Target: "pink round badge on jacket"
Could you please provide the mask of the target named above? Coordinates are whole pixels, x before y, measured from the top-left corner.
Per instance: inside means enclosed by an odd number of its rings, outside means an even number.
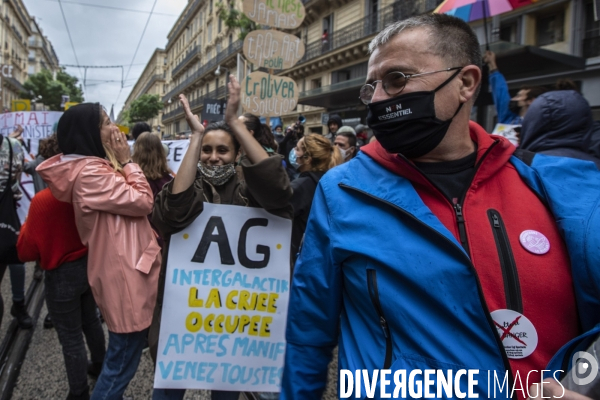
[[[550,243],[548,239],[541,233],[537,231],[533,230],[524,230],[520,235],[520,242],[523,247],[528,251],[534,254],[540,255],[545,254],[549,251],[550,247]]]

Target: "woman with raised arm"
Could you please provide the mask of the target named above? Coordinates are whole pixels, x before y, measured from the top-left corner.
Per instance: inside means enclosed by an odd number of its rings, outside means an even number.
[[[289,202],[292,195],[291,187],[280,156],[269,157],[261,145],[248,130],[245,124],[237,116],[240,99],[240,86],[233,74],[228,85],[229,97],[224,121],[210,124],[204,129],[198,117],[192,114],[187,98],[183,95],[179,96],[188,123],[192,131],[189,147],[174,180],[165,186],[156,199],[153,212],[152,220],[166,242],[154,317],[149,337],[151,351],[155,361],[162,308],[169,239],[171,235],[182,230],[193,222],[203,210],[204,202],[262,208],[277,216],[292,219],[293,212]],[[153,399],[182,399],[185,393],[184,389],[154,389]],[[212,391],[212,400],[238,399],[239,392]],[[244,179],[239,179],[235,166],[235,160],[242,148],[246,156],[241,163]]]
[[[153,207],[153,198],[151,189],[139,166],[131,161],[130,149],[125,136],[112,122],[99,103],[84,103],[69,108],[59,120],[57,134],[59,146],[63,153],[44,161],[37,169],[57,200],[73,204],[75,221],[81,242],[88,248],[88,280],[94,297],[108,328],[109,342],[102,369],[90,399],[120,399],[137,369],[147,337],[156,297],[161,258],[159,245],[147,217]]]

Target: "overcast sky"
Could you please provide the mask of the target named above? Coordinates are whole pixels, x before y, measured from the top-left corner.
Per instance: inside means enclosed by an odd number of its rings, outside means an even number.
[[[165,47],[168,33],[189,0],[157,0],[142,41],[128,76],[128,70],[155,0],[61,0],[64,12],[79,64],[77,62],[70,43],[58,0],[23,0],[29,13],[36,18],[45,36],[49,38],[57,54],[60,64],[100,66],[113,65],[123,65],[127,79],[121,93],[121,69],[88,69],[85,92],[85,101],[100,102],[108,111],[114,103],[115,116],[117,116],[134,85],[155,49]],[[83,81],[84,70],[68,67],[66,71]],[[91,5],[143,11],[145,13],[88,6]],[[102,82],[112,80],[117,82]]]

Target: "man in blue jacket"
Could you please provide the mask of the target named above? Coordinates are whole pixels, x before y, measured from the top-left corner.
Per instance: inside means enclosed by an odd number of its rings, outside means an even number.
[[[504,77],[497,68],[495,53],[489,50],[485,52],[484,61],[488,64],[489,72],[489,82],[498,118],[498,123],[518,125],[522,124],[523,119],[531,103],[539,96],[548,90],[541,86],[525,87],[519,90],[515,96],[511,98],[509,92],[507,83]]]
[[[282,384],[282,399],[319,399],[326,384],[327,368],[333,348],[339,345],[340,397],[469,398],[509,398],[523,400],[538,395],[529,388],[543,387],[545,398],[582,399],[580,394],[564,392],[558,382],[570,368],[575,352],[585,349],[600,331],[600,208],[600,174],[591,162],[546,156],[516,150],[505,138],[489,135],[469,118],[481,81],[481,56],[477,39],[469,25],[450,15],[421,15],[389,25],[371,42],[367,81],[360,91],[360,99],[369,107],[368,123],[377,138],[352,160],[327,172],[317,187],[301,251],[292,282],[288,314],[286,358]]]

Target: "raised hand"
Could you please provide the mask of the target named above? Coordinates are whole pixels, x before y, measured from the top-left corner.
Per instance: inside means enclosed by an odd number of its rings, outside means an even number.
[[[116,125],[111,131],[111,139],[110,146],[114,152],[118,162],[123,164],[131,160],[131,150],[126,137],[119,129]]]
[[[188,124],[192,132],[192,137],[197,137],[195,136],[201,137],[204,132],[204,127],[201,122],[198,116],[193,114],[190,107],[188,100],[184,94],[180,94],[179,97],[180,102],[184,110],[185,117]]]
[[[228,92],[228,100],[225,115],[225,119],[227,123],[231,125],[232,121],[237,119],[237,114],[241,98],[241,87],[237,79],[234,75],[229,75]]]

